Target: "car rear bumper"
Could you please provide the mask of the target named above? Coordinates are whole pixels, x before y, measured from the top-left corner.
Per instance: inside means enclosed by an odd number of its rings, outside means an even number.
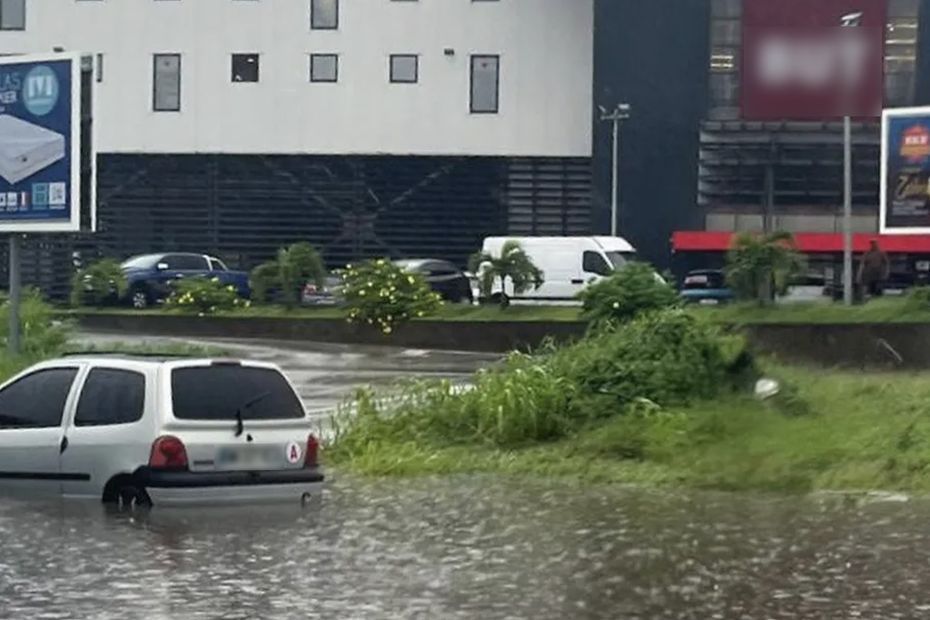
[[[318,496],[323,489],[324,475],[320,469],[302,469],[298,470],[225,472],[194,472],[146,471],[138,473],[141,481],[154,505],[172,506],[299,501],[307,496]]]

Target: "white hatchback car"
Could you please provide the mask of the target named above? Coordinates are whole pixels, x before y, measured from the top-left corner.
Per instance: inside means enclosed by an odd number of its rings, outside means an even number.
[[[281,371],[271,364],[231,360],[199,360],[92,355],[54,360],[36,365],[0,387],[0,491],[88,498],[127,504],[174,505],[249,501],[302,500],[321,491],[324,476],[318,462],[319,445],[300,399]]]

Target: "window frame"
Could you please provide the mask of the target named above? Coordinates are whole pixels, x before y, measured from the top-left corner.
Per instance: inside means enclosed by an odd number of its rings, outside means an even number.
[[[137,423],[143,419],[145,413],[146,399],[146,394],[148,386],[148,378],[146,374],[137,370],[107,366],[93,366],[86,373],[81,384],[81,388],[75,404],[72,425],[76,428],[92,428],[129,425]],[[94,374],[97,372],[120,373],[137,377],[142,379],[141,405],[137,415],[132,419],[121,421],[82,423],[79,418],[82,404],[86,389]]]
[[[0,389],[0,397],[5,392],[27,380],[48,372],[63,371],[68,371],[72,373],[70,384],[62,402],[61,415],[57,424],[47,425],[7,425],[0,422],[0,432],[30,430],[62,428],[67,418],[66,414],[70,411],[69,404],[72,400],[76,384],[82,368],[76,365],[58,365],[39,368],[18,377]]]
[[[310,0],[310,30],[339,30],[341,11],[340,0],[331,0],[335,6],[335,17],[333,25],[322,26],[316,25],[315,18],[316,10],[315,5],[318,0]]]
[[[260,83],[261,77],[261,53],[257,52],[234,52],[230,54],[230,81],[234,84],[256,84]],[[255,57],[255,80],[250,80],[243,79],[237,80],[236,78],[237,74],[236,69],[236,59],[240,57],[245,58]]]
[[[152,106],[153,112],[180,112],[182,107],[182,55],[179,53],[156,53],[152,55],[152,69],[153,73],[152,86]],[[177,100],[176,107],[159,107],[158,88],[158,61],[163,58],[177,58]]]
[[[419,54],[402,53],[404,54],[389,54],[389,81],[393,84],[419,84]],[[409,60],[413,59],[413,80],[395,79],[395,60]]]
[[[500,114],[500,90],[501,56],[492,54],[471,54],[470,59],[469,68],[470,72],[469,87],[469,109],[471,114]],[[477,63],[489,59],[494,59],[496,63],[494,109],[477,109],[475,105],[475,69]]]
[[[11,31],[15,32],[20,31],[25,31],[28,19],[28,15],[27,10],[28,4],[26,0],[21,0],[22,4],[22,26],[12,27],[8,27],[4,26],[3,15],[3,1],[0,0],[0,31]]]
[[[336,53],[311,53],[309,56],[309,65],[308,69],[309,73],[309,83],[339,83],[340,63],[340,55]],[[335,61],[334,66],[335,70],[332,79],[318,79],[314,77],[314,64],[316,59],[328,59],[331,58]]]

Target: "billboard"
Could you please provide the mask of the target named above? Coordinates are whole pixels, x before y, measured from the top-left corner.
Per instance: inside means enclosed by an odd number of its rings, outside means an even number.
[[[81,229],[82,179],[81,143],[82,113],[82,75],[80,54],[55,54],[11,56],[0,58],[0,232],[76,232]],[[91,206],[94,202],[94,174],[85,175],[84,199]],[[84,153],[93,165],[93,151]]]
[[[882,232],[921,234],[930,234],[930,107],[888,110],[883,114],[882,131],[881,199],[880,222]]]
[[[742,117],[751,120],[826,120],[848,115],[858,118],[879,118],[882,109],[884,92],[884,39],[888,0],[743,0],[743,43],[741,95]],[[841,28],[843,17],[862,12],[857,28]]]

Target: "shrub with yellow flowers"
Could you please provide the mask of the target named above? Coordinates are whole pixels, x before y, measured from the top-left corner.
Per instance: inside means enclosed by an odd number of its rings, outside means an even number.
[[[344,298],[349,322],[364,325],[371,325],[388,336],[401,324],[415,318],[422,318],[436,313],[442,304],[441,297],[430,289],[429,285],[420,275],[409,273],[387,259],[378,259],[355,265],[348,265],[340,274],[343,280],[343,287],[341,293]]]
[[[172,285],[172,293],[166,302],[166,307],[203,315],[249,307],[250,302],[239,297],[236,287],[222,284],[218,278],[208,278],[202,277],[175,281]]]

